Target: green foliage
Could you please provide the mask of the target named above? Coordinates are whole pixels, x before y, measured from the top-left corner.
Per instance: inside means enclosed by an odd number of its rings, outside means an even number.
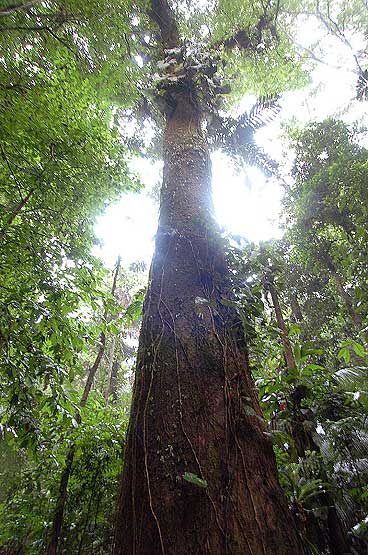
[[[319,300],[305,294],[305,275],[299,270],[295,280],[295,253],[305,255],[299,243],[280,244],[274,243],[262,244],[258,247],[243,242],[240,249],[230,248],[230,261],[234,274],[233,280],[238,299],[247,298],[243,310],[251,312],[252,303],[250,291],[261,292],[257,316],[247,321],[252,331],[247,335],[251,363],[264,416],[269,426],[267,434],[272,439],[279,470],[279,478],[307,543],[318,554],[324,545],[314,546],[316,539],[309,535],[316,524],[325,531],[329,506],[335,506],[345,530],[351,529],[351,537],[355,538],[353,526],[362,521],[367,507],[365,482],[367,449],[365,438],[366,434],[367,396],[366,340],[359,337],[353,325],[345,323],[345,339],[341,332],[341,324],[338,318],[332,328],[328,313],[330,305],[324,306],[324,310],[311,310],[313,303]],[[273,300],[268,296],[271,283],[278,296],[288,339],[294,355],[295,367],[290,368],[286,365],[282,331],[277,322]],[[329,335],[324,335],[322,326],[326,317],[330,327]],[[320,271],[320,262],[317,257],[312,271]],[[362,542],[365,547],[365,540],[361,538],[350,540]],[[300,302],[295,309],[295,298]],[[316,287],[318,293],[322,290]]]
[[[135,322],[140,320],[142,316],[143,307],[143,303],[145,295],[145,289],[140,289],[134,296],[131,303],[127,308],[126,312],[126,316],[128,323],[132,324]]]
[[[2,15],[0,25],[0,43],[4,46],[0,63],[0,123],[2,130],[0,145],[0,261],[2,277],[0,289],[0,324],[1,424],[11,430],[21,447],[34,446],[38,431],[39,410],[68,424],[75,410],[67,398],[66,384],[82,372],[80,354],[98,334],[89,316],[107,300],[103,285],[105,273],[100,262],[91,257],[90,250],[94,243],[93,226],[96,216],[123,191],[137,189],[139,183],[128,173],[127,162],[130,155],[122,142],[117,128],[111,125],[112,114],[108,99],[119,89],[124,96],[121,101],[127,106],[135,100],[134,68],[127,54],[126,41],[117,46],[117,37],[129,27],[127,5],[121,3],[110,6],[108,2],[94,2],[87,6],[82,1],[33,5],[27,10],[14,10],[7,16]],[[107,36],[106,21],[114,23]]]
[[[23,545],[29,555],[36,555],[45,550],[48,530],[50,526],[59,486],[60,474],[64,467],[66,454],[71,444],[75,444],[75,453],[72,470],[72,474],[68,487],[68,500],[65,514],[60,553],[82,553],[95,554],[106,553],[111,540],[112,518],[111,505],[116,497],[121,466],[122,451],[127,423],[127,415],[123,408],[111,407],[106,408],[103,399],[95,394],[83,413],[83,424],[69,433],[59,432],[51,437],[38,456],[37,461],[27,460],[20,452],[18,458],[20,469],[7,483],[8,497],[0,503],[0,544],[16,549]],[[51,426],[48,418],[45,422],[45,427]]]

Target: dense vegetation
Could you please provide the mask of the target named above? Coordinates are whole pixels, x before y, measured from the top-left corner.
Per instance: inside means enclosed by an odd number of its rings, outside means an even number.
[[[293,159],[274,161],[257,143],[256,131],[280,116],[283,92],[305,85],[319,53],[297,47],[297,24],[309,16],[329,34],[349,48],[352,32],[367,38],[367,11],[361,2],[309,2],[172,2],[176,31],[180,34],[184,50],[171,53],[156,11],[167,2],[54,0],[0,4],[0,239],[0,554],[107,554],[112,551],[116,505],[129,416],[133,379],[132,374],[147,277],[143,263],[122,268],[119,258],[111,272],[91,252],[96,240],[93,229],[97,216],[124,193],[143,187],[130,168],[132,157],[163,158],[162,135],[184,81],[194,84],[192,101],[205,117],[211,151],[223,150],[238,168],[252,163],[283,184],[284,239],[255,245],[240,237],[223,238],[221,247],[226,253],[231,293],[222,303],[224,312],[236,313],[241,324],[236,330],[241,348],[246,347],[266,425],[265,438],[273,443],[279,478],[297,528],[308,553],[365,555],[368,549],[368,396],[367,383],[368,153],[364,126],[346,122],[342,114],[302,126],[289,122],[283,138]],[[363,49],[358,51],[351,76],[356,92],[352,105],[366,101],[367,91]],[[181,480],[200,491],[212,488],[198,472],[184,472]],[[238,102],[250,91],[258,97],[252,110],[236,118]],[[206,298],[196,296],[196,311],[199,319],[216,307]],[[247,396],[242,411],[257,426],[262,419]]]

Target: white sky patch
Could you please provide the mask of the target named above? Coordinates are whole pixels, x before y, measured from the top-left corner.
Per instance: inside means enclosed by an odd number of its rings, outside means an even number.
[[[157,230],[158,210],[158,204],[151,193],[160,178],[162,163],[158,161],[154,163],[145,158],[134,158],[130,164],[131,170],[137,174],[145,186],[144,192],[136,193],[128,193],[123,195],[119,201],[107,207],[105,213],[99,217],[95,229],[95,234],[102,244],[93,250],[93,254],[100,257],[107,266],[111,267],[116,263],[117,257],[121,256],[123,265],[128,266],[131,262],[142,261],[149,263],[154,250],[154,237]]]
[[[104,215],[99,218],[95,230],[96,236],[102,241],[102,246],[94,249],[93,254],[100,257],[109,268],[116,263],[117,257],[121,255],[123,267],[135,261],[142,261],[149,262],[152,256],[154,245],[153,241],[157,225],[157,205],[154,200],[143,193],[127,193],[116,203],[107,208]]]
[[[278,225],[278,220],[283,192],[282,187],[273,180],[267,180],[264,174],[258,169],[254,167],[247,168],[246,172],[235,173],[227,157],[219,152],[213,156],[213,195],[216,218],[219,224],[232,234],[242,236],[252,241],[257,242],[273,238],[280,238],[283,234]]]

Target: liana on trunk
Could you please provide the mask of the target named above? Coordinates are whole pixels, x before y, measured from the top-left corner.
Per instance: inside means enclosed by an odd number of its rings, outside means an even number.
[[[187,88],[176,91],[175,107],[167,122],[164,140],[164,177],[161,196],[161,209],[154,256],[144,310],[124,467],[117,513],[114,555],[192,554],[297,555],[304,552],[279,484],[271,442],[266,434],[248,364],[243,332],[236,312],[229,302],[231,289],[222,241],[213,219],[211,200],[211,173],[208,149],[202,129],[201,114]]]

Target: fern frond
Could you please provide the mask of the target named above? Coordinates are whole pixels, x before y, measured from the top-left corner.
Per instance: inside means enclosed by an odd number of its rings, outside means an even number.
[[[337,371],[333,374],[333,378],[337,381],[337,383],[347,389],[353,389],[357,390],[363,386],[363,387],[367,388],[368,378],[368,367],[358,366],[353,367],[349,367],[343,368]]]
[[[237,119],[230,117],[222,117],[217,114],[213,115],[211,120],[208,125],[208,133],[210,145],[215,149],[220,149],[233,158],[237,164],[246,164],[259,167],[267,176],[276,175],[277,164],[258,146],[254,143],[254,135],[256,131],[274,120],[282,108],[278,103],[278,97],[266,97],[257,101],[249,112],[246,112]]]
[[[277,95],[276,97],[265,97],[260,99],[256,102],[248,113],[246,112],[239,118],[236,132],[238,139],[242,140],[243,136],[246,136],[250,134],[254,134],[255,131],[274,121],[282,108],[278,102],[279,98]]]

